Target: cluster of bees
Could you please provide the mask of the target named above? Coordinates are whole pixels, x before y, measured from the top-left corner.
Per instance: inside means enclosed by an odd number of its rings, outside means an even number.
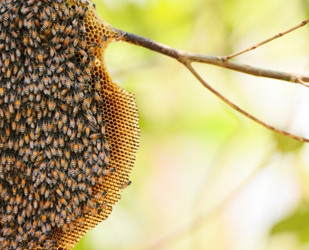
[[[109,159],[109,148],[105,134],[105,125],[99,105],[102,100],[90,87],[89,83],[97,80],[92,73],[94,62],[91,50],[93,46],[87,45],[84,20],[87,14],[88,4],[86,0],[1,0],[0,5],[0,243],[1,249],[35,249],[38,245],[46,249],[53,248],[57,243],[51,236],[54,229],[58,228],[62,231],[73,230],[74,222],[86,213],[99,213],[103,205],[99,200],[106,195],[105,191],[94,194],[93,188],[95,184],[104,182],[105,176],[113,173],[116,169],[108,169]]]

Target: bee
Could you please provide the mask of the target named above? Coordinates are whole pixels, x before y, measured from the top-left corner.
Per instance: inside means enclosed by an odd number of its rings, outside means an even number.
[[[87,47],[87,41],[86,40],[82,40],[80,43],[80,47],[84,49]]]
[[[57,180],[59,176],[58,175],[58,171],[54,170],[53,169],[52,174],[53,178]]]
[[[46,214],[42,214],[41,217],[42,222],[44,222],[44,224],[47,220]]]
[[[33,5],[35,2],[35,0],[28,0],[27,3],[29,5]]]
[[[4,67],[8,68],[10,64],[10,59],[8,58],[4,60]]]
[[[2,189],[1,194],[0,194],[3,199],[4,197],[4,200],[7,200],[7,196],[8,198],[7,194],[7,190],[6,189]]]
[[[79,149],[79,148],[78,144],[73,144],[73,152],[77,154]]]
[[[13,147],[13,140],[11,139],[9,139],[7,144],[9,149],[12,149]],[[8,158],[8,164],[12,164],[12,161],[11,163],[10,158]]]
[[[10,136],[10,130],[7,126],[5,129],[5,136],[8,137]]]
[[[13,31],[15,30],[11,31],[11,35],[15,38],[18,38],[19,34],[15,31]]]
[[[68,179],[67,182],[68,189],[69,188],[71,188],[73,184],[73,183],[72,179]]]
[[[51,111],[55,110],[56,104],[56,102],[54,100],[50,99],[49,99],[47,103],[49,111],[50,110]]]
[[[57,23],[53,26],[52,33],[55,37],[59,32],[60,28],[60,24],[58,23]]]
[[[61,197],[63,198],[58,199],[60,200],[58,201],[61,206],[65,205],[66,206],[67,206],[67,202],[65,198]]]
[[[6,34],[3,30],[0,35],[0,40],[5,40],[6,38]]]
[[[72,29],[73,29],[71,25],[68,25],[66,28],[65,33],[68,35],[70,35],[72,31]]]
[[[57,16],[56,12],[51,12],[51,14],[50,15],[52,20],[55,21]]]
[[[37,55],[37,58],[38,62],[42,63],[43,61],[43,52],[41,51],[39,51]]]
[[[79,200],[77,195],[75,193],[72,198],[72,200],[74,203],[75,204],[78,206],[79,204]]]
[[[55,190],[57,194],[61,197],[63,196],[63,194],[60,189],[61,188],[58,188]]]
[[[79,200],[83,202],[86,200],[86,194],[84,193],[79,193]]]
[[[27,75],[25,75],[24,78],[24,83],[26,84],[30,84],[31,81],[29,76]]]
[[[28,36],[24,36],[24,37],[22,41],[22,42],[24,46],[28,46],[29,42],[29,37]]]
[[[39,72],[40,77],[43,73],[44,69],[44,64],[43,63],[39,63],[38,67],[39,71]]]
[[[63,148],[65,144],[64,139],[64,138],[60,136],[59,139],[59,145],[62,149]]]
[[[34,28],[34,21],[31,19],[33,15],[32,13],[29,13],[27,17],[29,18],[27,19],[25,19],[24,22],[24,26],[29,30],[32,28]],[[29,38],[29,42],[31,41]],[[30,44],[31,46],[31,43]]]
[[[10,245],[10,241],[6,239],[4,239],[0,242],[2,243],[2,247],[5,248],[10,246],[9,243]]]
[[[43,195],[44,195],[46,190],[46,186],[45,185],[41,185],[41,186],[39,190],[40,194]]]
[[[15,53],[16,53],[16,57],[19,58],[21,57],[21,52],[19,48],[16,48]]]
[[[15,166],[19,169],[20,169],[24,170],[24,166],[22,164],[21,160],[17,160],[15,163]],[[20,185],[23,187],[25,184],[25,180],[23,179],[22,178]]]
[[[34,93],[30,93],[28,97],[30,101],[33,101],[35,97]]]
[[[63,132],[65,135],[68,131],[68,127],[65,123],[63,127]]]
[[[110,151],[110,146],[108,142],[104,142],[104,148],[106,151]]]
[[[38,242],[43,242],[47,239],[47,235],[45,234],[41,234],[39,237]]]
[[[64,45],[67,46],[70,44],[71,40],[71,38],[70,37],[66,37],[63,42]]]
[[[53,140],[53,136],[52,135],[48,135],[48,137],[46,139],[46,144],[51,144]]]
[[[60,105],[60,109],[64,111],[67,111],[68,107],[65,103],[63,103]]]
[[[50,158],[52,157],[50,148],[45,150],[45,154],[48,159],[52,159]]]
[[[59,66],[56,72],[57,73],[59,74],[60,73],[64,71],[64,68],[61,66]]]
[[[73,43],[73,46],[68,47],[68,54],[69,56],[73,56],[75,52],[75,49],[76,45],[75,47]],[[73,40],[74,42],[74,39]]]
[[[38,111],[37,112],[37,116],[36,116],[39,121],[42,117],[43,115],[43,114],[40,110]],[[38,97],[38,95],[36,99],[37,101]],[[39,96],[40,96],[40,95],[39,94]]]
[[[18,72],[18,67],[15,65],[14,64],[13,71],[13,75],[16,76],[16,75]],[[15,82],[15,78],[16,80],[15,76],[14,78],[11,79],[12,83]],[[21,90],[20,92],[20,87],[18,90],[18,94],[20,94]]]
[[[64,157],[69,160],[70,160],[71,156],[71,154],[69,150],[67,149],[65,149],[64,153]]]
[[[74,70],[75,66],[74,63],[70,62],[72,61],[67,61],[69,62],[66,62],[67,67],[71,70]]]
[[[49,197],[50,193],[49,189],[46,189],[45,192],[44,197],[47,198]]]
[[[116,168],[110,168],[112,169],[107,169],[103,170],[103,174],[104,176],[108,176],[115,172],[116,170]]]
[[[91,68],[89,67],[87,67],[83,70],[85,70],[87,77],[89,77],[91,74]],[[88,80],[89,80],[90,79],[88,79]]]
[[[97,140],[96,143],[96,149],[99,151],[103,150],[102,149],[102,144],[101,140]],[[104,157],[104,153],[102,152],[99,153],[103,153],[103,158],[101,154],[98,155],[99,159],[103,159]]]
[[[21,225],[24,223],[24,217],[20,215],[18,215],[17,218],[17,222],[20,226]]]
[[[37,86],[39,91],[42,91],[44,89],[44,85],[42,81],[40,81]],[[40,94],[39,92],[38,94]],[[41,99],[40,98],[40,100],[41,100]]]
[[[35,30],[34,30],[30,33],[32,33],[32,37],[37,41],[40,42],[41,40],[37,31]]]
[[[92,134],[91,133],[90,138],[92,141],[96,141],[96,140],[101,138],[101,134],[99,133],[94,133],[96,134]]]
[[[16,204],[13,208],[13,214],[17,215],[18,214],[19,206],[17,205]]]
[[[6,212],[7,214],[11,214],[13,209],[12,205],[8,204],[10,205],[7,205]]]
[[[12,52],[10,54],[10,61],[14,63],[16,61],[15,54],[16,53]],[[17,66],[14,66],[15,70],[13,72],[15,75],[17,72]]]
[[[78,45],[79,41],[80,40],[76,37],[74,38],[73,38],[72,42],[74,47],[76,47]]]
[[[49,77],[45,76],[43,78],[43,82],[46,87],[50,82],[50,81]]]
[[[5,77],[8,78],[12,77],[11,76],[12,71],[9,67],[6,71]]]
[[[35,194],[34,192],[34,197],[38,202],[40,200],[40,196],[38,192],[37,192]]]
[[[52,226],[55,222],[56,214],[55,212],[51,212],[49,216],[50,222],[51,220]]]
[[[96,196],[94,196],[96,200],[100,200],[100,199],[104,198],[104,197],[107,193],[107,191],[103,190],[105,191],[100,192],[96,194],[94,195]]]
[[[84,93],[81,91],[80,91],[74,94],[74,99],[77,103],[78,102],[83,99],[84,99]]]
[[[20,99],[16,99],[15,103],[14,104],[14,105],[16,109],[20,109],[21,104],[21,100]],[[15,119],[17,121],[21,120],[20,119],[21,113],[17,113]]]
[[[14,107],[12,103],[11,102],[8,106],[8,109],[11,114],[15,113],[14,112]]]
[[[8,21],[10,17],[10,16],[9,12],[6,12],[3,16],[3,24],[4,26],[8,26],[9,25]]]
[[[120,189],[124,189],[131,185],[132,182],[131,181],[127,181],[127,182],[121,185]]]
[[[45,30],[51,26],[51,21],[46,19],[46,20],[43,21],[43,24],[41,29],[42,31]],[[43,11],[42,13],[44,13]]]
[[[103,161],[105,165],[109,165],[110,162],[110,158],[107,156],[105,156],[103,160]]]
[[[81,134],[83,129],[83,125],[80,121],[79,119],[77,122],[78,123],[77,126],[77,130],[78,134]],[[90,134],[90,131],[89,132]]]

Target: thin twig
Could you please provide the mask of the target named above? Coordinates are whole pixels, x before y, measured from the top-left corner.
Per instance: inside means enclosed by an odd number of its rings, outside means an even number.
[[[279,33],[276,35],[259,43],[244,50],[242,50],[238,52],[236,52],[230,55],[226,56],[222,59],[227,60],[228,60],[234,57],[238,56],[247,52],[255,49],[267,43],[272,41],[289,33],[299,28],[305,26],[308,22],[309,24],[309,19],[303,21],[299,24],[283,32]]]
[[[261,125],[273,131],[278,133],[300,141],[309,142],[309,139],[290,133],[284,130],[279,129],[268,124],[262,121],[244,110],[229,100],[209,85],[194,69],[191,64],[187,64],[185,65],[188,69],[203,85],[205,87],[219,98],[228,105],[242,114]]]
[[[250,114],[226,98],[212,87],[196,72],[192,66],[192,62],[210,64],[234,70],[248,74],[263,77],[271,78],[300,84],[308,88],[309,76],[302,75],[298,75],[291,73],[269,70],[231,62],[222,57],[218,57],[195,54],[175,49],[147,38],[142,37],[134,34],[122,31],[114,28],[115,32],[120,36],[116,39],[147,48],[154,51],[171,57],[177,60],[185,66],[203,85],[205,87],[223,101],[231,107],[252,120],[265,127],[275,132],[303,142],[309,142],[309,138],[302,137],[274,127],[264,122]],[[295,27],[290,30],[295,30]]]

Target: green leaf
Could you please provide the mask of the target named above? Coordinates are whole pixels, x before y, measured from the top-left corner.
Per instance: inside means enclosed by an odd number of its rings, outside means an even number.
[[[308,243],[309,241],[309,205],[307,204],[302,204],[291,214],[276,224],[275,224],[271,230],[270,235],[274,235],[282,233],[292,233],[296,235],[298,237],[302,244]]]
[[[276,133],[273,133],[274,137],[274,141],[276,142],[278,150],[279,150],[283,153],[288,153],[297,151],[301,149],[304,144],[304,142],[298,141],[294,139],[287,137],[287,136]]]

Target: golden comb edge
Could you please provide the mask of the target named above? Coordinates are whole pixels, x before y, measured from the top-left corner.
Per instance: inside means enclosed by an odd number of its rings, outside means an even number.
[[[100,81],[100,86],[97,86],[93,80],[91,83],[91,87],[101,99],[102,103],[99,107],[102,111],[104,120],[106,124],[106,139],[110,146],[110,163],[106,169],[115,169],[117,170],[108,176],[104,177],[104,183],[101,185],[97,184],[94,188],[94,194],[104,191],[108,191],[105,196],[99,200],[102,205],[102,212],[98,214],[93,214],[89,213],[73,222],[74,230],[63,232],[60,228],[53,231],[52,239],[59,241],[55,247],[57,250],[72,249],[86,233],[108,217],[112,211],[112,207],[121,197],[121,191],[123,186],[129,182],[129,176],[135,161],[135,157],[139,144],[140,131],[138,123],[138,110],[135,101],[134,95],[119,87],[112,79],[108,73],[104,61],[104,52],[107,46],[110,42],[114,41],[117,36],[111,26],[110,26],[99,17],[93,5],[89,4],[85,21],[87,44],[90,48],[94,44],[98,44],[93,50],[93,55],[95,58],[95,63],[92,74],[98,76]]]

